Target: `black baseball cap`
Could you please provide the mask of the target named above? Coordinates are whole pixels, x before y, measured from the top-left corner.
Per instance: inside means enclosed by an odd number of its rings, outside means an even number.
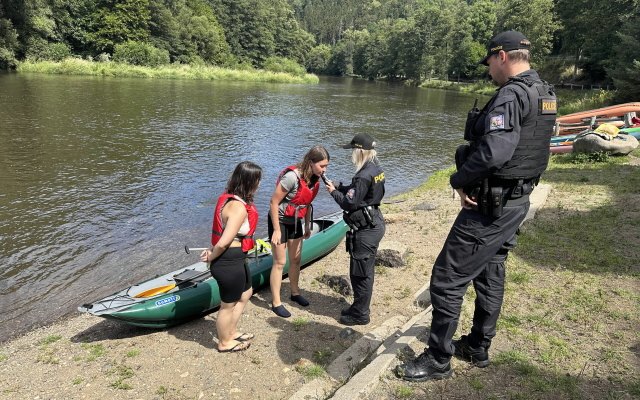
[[[487,55],[478,63],[486,66],[488,58],[495,54],[498,54],[500,50],[507,51],[522,49],[530,49],[531,45],[530,41],[521,33],[516,31],[505,31],[494,36],[489,42],[487,49]]]
[[[374,149],[375,145],[375,141],[372,137],[364,133],[360,133],[355,135],[349,144],[343,146],[344,149],[357,148],[365,150],[369,150]]]

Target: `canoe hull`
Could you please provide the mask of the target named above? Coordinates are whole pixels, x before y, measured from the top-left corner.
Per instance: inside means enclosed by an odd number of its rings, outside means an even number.
[[[80,306],[77,310],[109,319],[117,320],[130,325],[153,328],[164,328],[180,324],[203,316],[215,310],[220,304],[219,288],[215,279],[210,276],[207,263],[199,262],[192,265],[132,286],[93,303]],[[304,266],[328,254],[339,245],[348,229],[339,212],[314,220],[314,229],[310,238],[304,241],[303,246],[301,264]],[[246,261],[250,269],[254,291],[268,285],[273,259],[270,252],[259,252],[248,256]],[[135,296],[151,288],[166,285],[169,283],[178,283],[175,288],[167,292],[148,298],[139,298]],[[185,273],[195,276],[205,274],[200,278],[180,283],[175,277]],[[287,260],[283,273],[288,273],[289,264]]]

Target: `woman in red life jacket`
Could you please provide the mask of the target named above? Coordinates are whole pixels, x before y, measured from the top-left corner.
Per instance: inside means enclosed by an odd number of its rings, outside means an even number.
[[[310,303],[301,295],[299,285],[300,264],[302,247],[302,238],[309,238],[311,231],[311,223],[312,213],[311,204],[319,189],[319,178],[326,170],[329,163],[330,157],[327,151],[323,146],[317,145],[310,149],[299,164],[287,167],[280,174],[277,181],[275,190],[270,201],[270,211],[268,221],[268,234],[271,239],[273,258],[273,264],[270,276],[270,285],[272,296],[272,311],[281,317],[286,318],[292,316],[281,302],[280,291],[284,266],[286,262],[288,249],[289,263],[290,299],[305,308]],[[304,231],[301,227],[304,220]]]
[[[251,275],[245,262],[246,252],[254,247],[253,238],[259,216],[253,201],[254,195],[259,186],[263,170],[253,162],[245,161],[237,165],[228,182],[225,192],[219,196],[214,212],[212,232],[212,246],[201,253],[200,260],[210,263],[211,273],[218,283],[221,301],[216,322],[219,352],[233,352],[245,350],[250,347],[250,341],[255,335],[248,333],[239,333],[237,327],[242,313],[252,294]]]

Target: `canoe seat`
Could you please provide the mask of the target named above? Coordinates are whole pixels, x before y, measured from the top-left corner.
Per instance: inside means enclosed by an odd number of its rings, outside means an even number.
[[[180,285],[182,283],[186,281],[193,282],[200,282],[208,278],[208,274],[199,277],[197,276],[202,274],[203,271],[198,271],[189,269],[191,270],[186,270],[178,274],[173,276],[174,282],[175,280],[176,285]],[[194,280],[197,277],[199,278]]]

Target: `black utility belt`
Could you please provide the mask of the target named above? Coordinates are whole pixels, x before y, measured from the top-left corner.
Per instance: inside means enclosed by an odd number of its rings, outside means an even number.
[[[504,206],[517,206],[525,203],[529,201],[529,196],[532,192],[535,184],[533,180],[529,180],[528,182],[506,187],[495,185],[495,181],[490,183],[486,178],[481,185],[464,190],[466,194],[474,199],[478,205],[477,209],[481,214],[491,216],[496,218],[502,215]]]
[[[370,206],[366,206],[350,212],[343,212],[343,218],[345,222],[352,229],[358,230],[365,228],[371,228],[376,226],[374,219],[375,210],[378,210],[378,205],[372,205]]]

